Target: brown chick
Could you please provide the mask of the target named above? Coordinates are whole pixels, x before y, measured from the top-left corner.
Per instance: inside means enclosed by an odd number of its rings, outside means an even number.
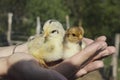
[[[70,57],[74,55],[84,48],[86,46],[85,42],[82,41],[84,34],[84,29],[81,27],[73,27],[69,28],[67,31],[66,29],[66,33],[64,39],[64,50],[63,59],[65,59]]]

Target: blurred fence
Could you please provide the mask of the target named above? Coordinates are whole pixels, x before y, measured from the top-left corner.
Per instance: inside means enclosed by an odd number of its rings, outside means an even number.
[[[112,59],[112,78],[113,76],[112,80],[119,80],[117,79],[118,75],[117,77],[118,73],[117,75],[118,69],[118,58],[119,54],[120,40],[120,34],[116,34],[115,36],[115,40],[116,52],[113,56]],[[23,42],[25,41],[20,40],[16,40],[12,39],[12,35],[13,37],[12,32],[12,18],[13,14],[12,13],[8,13],[8,27],[7,36],[6,40],[8,41],[4,41],[7,43],[5,44],[11,45],[18,44]],[[37,17],[36,20],[36,33],[34,34],[40,34],[41,32],[41,26],[40,17]],[[70,26],[69,19],[69,16],[66,16],[66,24],[67,30]],[[23,38],[26,40],[27,40],[29,36],[19,35],[14,36],[16,35],[13,36],[16,37],[20,37],[16,39]]]
[[[24,41],[16,40],[12,40],[12,21],[13,23],[12,19],[13,13],[8,13],[8,25],[7,38],[8,45],[18,44],[23,42]],[[36,19],[36,33],[34,34],[38,35],[42,32],[41,29],[42,31],[41,26],[40,18],[39,15]],[[67,29],[66,27],[67,30],[70,26],[69,20],[69,16],[67,14],[66,17],[66,25]],[[20,35],[16,35],[22,38],[26,38],[27,41],[28,36]],[[14,37],[15,37],[15,36],[14,35]],[[19,38],[18,37],[18,39],[19,39]]]
[[[112,64],[113,68],[112,73],[113,71],[112,76],[113,74],[113,80],[118,80],[118,73],[117,75],[118,71],[118,63],[119,53],[120,41],[120,34],[116,34],[115,37],[115,41],[116,53],[113,55],[112,60]]]
[[[11,45],[23,43],[25,41],[19,40],[13,40],[12,37],[12,18],[13,14],[12,13],[8,13],[8,25],[7,38],[8,45]],[[41,26],[40,19],[39,15],[36,19],[36,23],[37,21],[36,26],[37,24],[36,29],[36,35],[40,34],[41,32]],[[18,39],[23,38],[27,40],[28,38],[28,36],[20,35],[16,35],[16,37],[20,37],[16,39]],[[15,36],[14,35],[14,37],[15,37]]]

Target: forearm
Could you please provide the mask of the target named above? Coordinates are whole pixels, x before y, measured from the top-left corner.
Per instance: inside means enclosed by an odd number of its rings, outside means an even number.
[[[20,52],[24,53],[28,53],[27,43],[24,43],[20,45],[7,46],[5,47],[0,47],[0,58],[3,57],[9,56],[15,53],[19,52],[20,54]]]
[[[7,59],[5,58],[0,58],[0,76],[2,76],[6,74],[8,69],[7,63]]]
[[[12,66],[11,67],[8,72],[8,78],[11,80],[67,80],[64,76],[57,72],[53,70],[47,69],[40,67],[38,63],[35,61],[30,61],[32,60],[28,61],[21,61],[17,63]]]
[[[0,47],[0,58],[3,57],[4,57],[8,56],[12,54],[15,47],[16,46],[7,46],[5,47]]]

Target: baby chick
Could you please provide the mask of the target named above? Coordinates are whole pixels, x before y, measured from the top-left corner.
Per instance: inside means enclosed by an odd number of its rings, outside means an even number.
[[[65,31],[61,23],[55,20],[48,20],[43,27],[44,34],[43,32],[44,35],[46,47],[48,49],[46,49],[48,53],[49,54],[45,54],[46,56],[45,55],[46,59],[45,60],[49,62],[50,61],[58,60],[58,59],[62,58],[63,48],[63,40],[65,33]]]
[[[69,58],[70,57],[77,53],[82,49],[85,47],[85,42],[82,41],[82,40],[84,33],[84,29],[81,27],[73,27],[69,28],[66,32],[64,40],[64,45],[63,43],[64,47],[64,50],[63,59]]]
[[[39,50],[39,49],[43,44],[45,39],[44,38],[42,34],[38,35],[30,36],[30,38],[28,40],[27,44],[29,53],[33,54],[35,52]]]
[[[40,34],[40,35],[31,36],[28,40],[27,44],[28,48],[28,52],[37,59],[42,67],[47,67],[47,66],[44,61],[42,57],[41,59],[38,55],[37,57],[38,54],[35,53],[38,53],[39,49],[41,48],[44,43],[44,39],[45,40],[43,36],[43,35]]]
[[[39,60],[40,64],[44,65],[46,68],[46,65],[47,67],[46,62],[50,62],[55,61],[61,59],[62,59],[63,53],[63,40],[65,33],[65,31],[61,23],[55,20],[50,20],[46,21],[43,27],[43,35],[38,37],[34,37],[36,38],[30,42],[28,46],[29,51],[33,56]]]

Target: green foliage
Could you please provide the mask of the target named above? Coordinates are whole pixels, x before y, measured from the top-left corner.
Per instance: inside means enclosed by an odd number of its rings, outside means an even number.
[[[8,23],[7,25],[8,21],[8,13],[11,12],[13,13],[13,22],[12,27],[13,25],[13,31],[15,31],[20,30],[21,22],[21,18],[24,14],[24,9],[26,2],[26,0],[0,0],[0,22],[1,20],[0,31],[3,27],[4,31],[3,29],[4,32],[8,30],[7,29]],[[17,26],[19,27],[16,27]]]
[[[105,35],[109,38],[108,39],[109,44],[113,44],[114,37],[115,33],[120,33],[120,9],[119,11],[120,4],[119,6],[120,1],[118,0],[65,0],[66,5],[70,11],[70,15],[69,13],[71,19],[69,20],[72,20],[72,25],[78,25],[79,21],[82,20],[83,26],[85,30],[85,36],[87,37],[94,38],[99,36],[100,35]]]
[[[69,15],[70,19],[70,24],[71,26],[78,25],[80,20],[82,21],[83,26],[85,30],[85,36],[87,37],[94,38],[100,35],[106,35],[108,38],[108,42],[113,44],[114,37],[115,33],[119,33],[120,31],[120,27],[119,29],[120,23],[120,9],[119,11],[120,4],[119,6],[120,2],[119,0],[63,0],[65,1],[61,0],[0,0],[0,31],[1,33],[5,33],[7,29],[7,16],[8,12],[12,12],[14,14],[13,19],[13,31],[24,35],[30,35],[35,33],[36,23],[36,17],[39,16],[41,20],[42,26],[46,20],[51,19],[56,19],[63,23],[64,27],[65,25],[65,16],[68,15]],[[23,31],[22,33],[20,32]]]
[[[68,13],[64,5],[63,5],[61,0],[29,0],[27,5],[26,6],[26,14],[33,23],[32,23],[33,25],[34,26],[35,26],[35,22],[36,17],[39,16],[40,16],[42,25],[43,25],[44,22],[49,19],[54,19],[58,20],[62,22],[65,22],[65,17],[67,13],[68,15]]]

